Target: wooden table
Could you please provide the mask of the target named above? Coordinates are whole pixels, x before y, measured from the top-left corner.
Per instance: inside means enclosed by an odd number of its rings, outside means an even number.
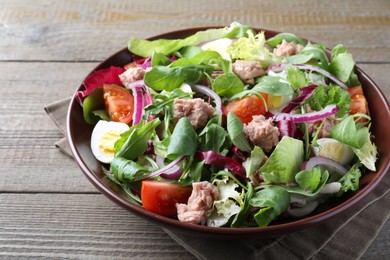
[[[374,79],[389,99],[390,95],[389,73],[390,69],[390,2],[386,0],[313,1],[309,0],[238,1],[234,0],[162,1],[123,0],[119,1],[72,0],[68,1],[22,0],[0,0],[0,76],[1,80],[0,107],[0,259],[4,256],[19,258],[29,257],[38,258],[154,258],[179,259],[192,258],[191,254],[175,242],[158,227],[127,212],[104,197],[88,182],[72,159],[63,154],[52,145],[63,136],[43,111],[43,107],[51,102],[70,96],[89,71],[110,54],[126,46],[127,40],[130,36],[143,38],[168,31],[189,27],[213,25],[226,25],[235,20],[248,25],[281,31],[286,31],[333,46],[340,42],[346,44],[360,67]],[[390,221],[387,221],[370,248],[365,252],[364,259],[390,256]]]

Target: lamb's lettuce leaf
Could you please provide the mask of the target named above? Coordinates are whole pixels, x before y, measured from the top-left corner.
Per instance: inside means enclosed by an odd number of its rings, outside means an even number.
[[[332,57],[331,62],[329,68],[329,72],[331,73],[339,79],[344,82],[351,87],[360,85],[358,78],[354,71],[355,63],[352,56],[344,45],[340,44],[332,48]]]
[[[114,148],[116,157],[122,157],[129,160],[133,160],[144,153],[148,146],[148,142],[151,138],[152,134],[153,134],[155,129],[161,122],[158,118],[146,123],[141,122],[137,125],[133,126],[127,131],[121,134],[121,138],[115,142]]]
[[[181,156],[190,155],[194,154],[196,150],[198,142],[197,139],[198,138],[196,133],[188,118],[184,117],[180,118],[176,125],[170,138],[170,141],[168,147],[167,154],[168,158],[172,159],[178,157],[176,156]]]
[[[213,80],[212,88],[218,95],[222,96],[229,97],[229,98],[243,91],[244,89],[244,85],[242,81],[233,73],[232,72],[229,72],[218,75],[214,81]]]
[[[335,139],[352,147],[358,149],[362,148],[365,143],[369,140],[369,128],[356,123],[354,119],[357,114],[346,117],[341,122],[330,129],[330,136]]]
[[[227,130],[230,137],[232,143],[242,151],[249,152],[252,150],[252,149],[244,133],[243,132],[243,128],[244,126],[240,119],[233,113],[231,112],[230,111],[227,117]]]
[[[253,216],[257,224],[262,227],[266,226],[278,216],[286,210],[288,209],[290,202],[290,197],[286,189],[279,186],[268,186],[263,189],[255,193],[249,202],[253,207],[257,207],[261,209]]]
[[[180,87],[184,83],[193,84],[200,80],[203,73],[211,74],[214,69],[212,66],[206,65],[194,65],[187,65],[175,67],[167,66],[157,66],[145,73],[144,81],[146,85],[156,91],[163,91],[161,90],[171,91],[175,89]]]
[[[283,39],[287,41],[288,42],[294,42],[298,44],[305,45],[305,41],[301,38],[291,33],[280,33],[266,40],[266,42],[269,46],[274,47],[275,47],[282,42]]]

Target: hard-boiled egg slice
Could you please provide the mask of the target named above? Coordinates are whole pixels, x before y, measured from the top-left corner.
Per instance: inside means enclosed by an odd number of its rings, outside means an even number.
[[[111,122],[100,120],[95,126],[92,133],[91,140],[91,148],[92,152],[96,159],[103,163],[110,163],[114,157],[114,145],[116,141],[120,138],[120,134],[130,129],[127,124],[119,122],[115,122],[111,121]]]
[[[208,42],[201,46],[201,49],[205,51],[206,50],[211,51],[215,51],[219,53],[223,58],[227,60],[231,60],[231,58],[228,52],[227,51],[228,47],[232,45],[234,41],[234,40],[227,38],[222,38],[220,39],[219,39]]]
[[[279,112],[292,100],[292,95],[286,96],[276,96],[269,94],[268,93],[267,100],[268,109],[272,112],[274,111]]]
[[[354,157],[354,153],[351,147],[332,138],[321,138],[317,140],[319,147],[314,147],[314,152],[316,156],[320,156],[328,158],[333,160],[339,163],[344,166],[347,166],[352,161]]]

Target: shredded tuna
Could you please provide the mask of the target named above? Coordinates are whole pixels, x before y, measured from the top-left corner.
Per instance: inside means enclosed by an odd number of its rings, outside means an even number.
[[[330,129],[337,124],[338,124],[338,121],[334,119],[330,118],[325,118],[323,123],[321,127],[322,120],[315,121],[309,122],[307,123],[308,131],[311,136],[314,136],[318,130],[319,127],[321,126],[318,133],[318,138],[325,138],[330,137]]]
[[[213,204],[214,201],[219,199],[220,195],[217,187],[212,185],[210,182],[204,181],[202,182],[192,183],[193,188],[192,193],[188,200],[188,204],[176,204],[178,216],[178,219],[182,222],[193,224],[199,224],[205,225],[206,223],[208,213],[212,210]]]
[[[261,115],[256,115],[258,116],[253,116],[253,120],[249,123],[244,125],[244,133],[254,145],[260,146],[264,151],[269,152],[275,146],[276,146],[279,140],[279,133],[278,128],[274,126],[271,119],[267,119]]]
[[[233,63],[233,71],[243,82],[251,84],[254,84],[255,82],[254,78],[257,77],[264,75],[265,73],[260,63],[256,61],[238,60],[237,61]]]
[[[300,44],[296,44],[295,42],[287,42],[287,41],[283,39],[281,44],[276,47],[273,51],[274,54],[278,56],[291,56],[296,54],[300,52],[304,47],[304,46]]]
[[[185,117],[189,118],[191,124],[196,130],[206,125],[207,122],[211,117],[215,110],[211,105],[199,98],[193,99],[174,99],[174,121],[177,122],[180,118]]]
[[[125,86],[132,82],[143,79],[145,74],[145,70],[143,68],[139,67],[129,67],[125,72],[119,75],[119,77],[123,85]]]

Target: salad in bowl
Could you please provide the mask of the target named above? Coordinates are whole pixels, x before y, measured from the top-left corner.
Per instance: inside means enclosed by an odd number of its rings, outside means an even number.
[[[186,223],[211,227],[232,228],[263,227],[284,219],[296,219],[309,215],[325,202],[358,191],[360,178],[367,172],[375,172],[378,153],[371,134],[371,119],[362,85],[355,71],[355,62],[345,46],[340,44],[329,50],[322,44],[309,42],[289,33],[280,33],[268,38],[264,32],[236,23],[226,27],[201,30],[180,39],[165,39],[147,40],[131,38],[127,47],[132,59],[120,66],[108,66],[94,71],[85,80],[76,97],[82,108],[84,121],[93,128],[90,140],[90,148],[95,158],[100,161],[106,178],[119,186],[129,197],[150,212]]]

